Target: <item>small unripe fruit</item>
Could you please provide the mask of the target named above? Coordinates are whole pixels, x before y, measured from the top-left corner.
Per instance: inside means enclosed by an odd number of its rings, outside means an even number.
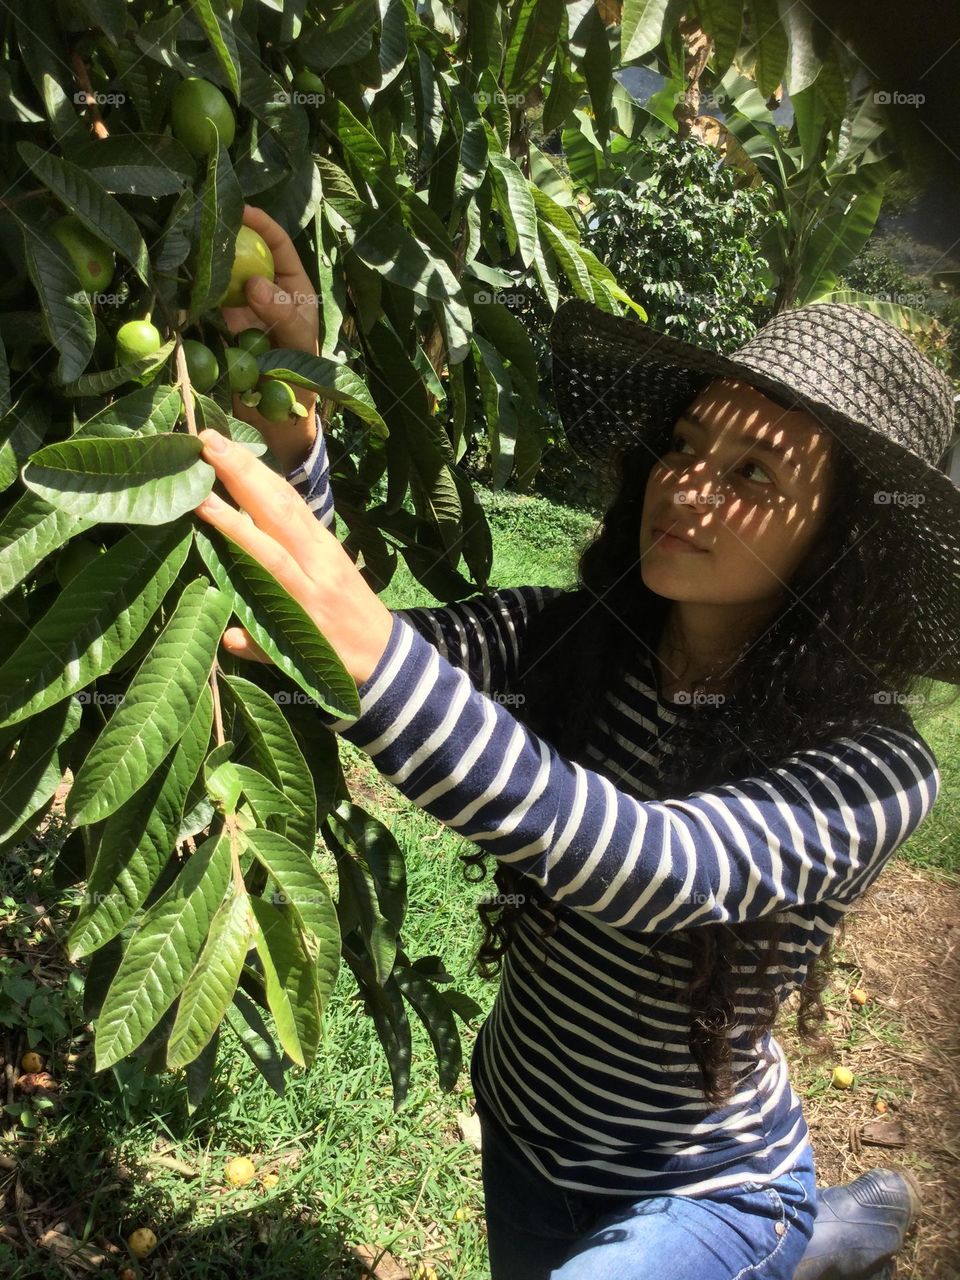
[[[225,1180],[230,1186],[241,1187],[246,1185],[256,1177],[256,1169],[253,1161],[246,1157],[236,1157],[227,1162],[224,1169]]]
[[[854,1074],[849,1068],[842,1066],[838,1066],[834,1068],[831,1082],[833,1086],[846,1089],[851,1087],[854,1081]]]
[[[326,94],[323,80],[313,72],[305,68],[300,70],[293,76],[292,83],[293,88],[299,92],[322,95]]]
[[[213,150],[215,136],[219,136],[220,147],[230,147],[235,135],[235,117],[227,98],[215,85],[197,77],[189,77],[178,84],[171,98],[171,123],[174,135],[195,157],[203,157]]]
[[[269,421],[274,422],[286,421],[294,415],[294,407],[298,402],[290,385],[281,379],[264,379],[258,386],[261,396],[257,409],[260,414]]]
[[[160,333],[151,322],[144,320],[126,322],[116,333],[116,354],[119,365],[139,360],[156,352],[162,345]]]
[[[155,1234],[150,1228],[142,1227],[133,1231],[127,1240],[128,1246],[136,1258],[145,1258],[155,1249],[158,1242]]]
[[[237,346],[255,356],[271,351],[271,346],[268,335],[263,331],[254,327],[250,327],[240,332],[236,337]]]
[[[259,371],[256,359],[251,353],[240,348],[228,348],[225,353],[229,384],[231,391],[239,393],[251,390],[257,383],[259,379]]]
[[[66,215],[57,219],[50,227],[52,233],[66,250],[83,289],[91,293],[104,289],[112,278],[115,270],[115,255],[108,245],[95,235],[74,215]]]
[[[229,307],[245,306],[247,302],[244,290],[245,282],[253,276],[264,276],[273,282],[275,270],[273,256],[265,240],[250,227],[241,226],[237,234],[234,259],[227,288],[218,305]]]
[[[192,386],[201,393],[208,391],[217,381],[220,375],[219,365],[213,352],[206,345],[195,340],[187,339],[183,343],[188,372]]]
[[[43,1060],[40,1055],[32,1051],[24,1053],[20,1065],[23,1072],[33,1073],[40,1072],[43,1068]]]

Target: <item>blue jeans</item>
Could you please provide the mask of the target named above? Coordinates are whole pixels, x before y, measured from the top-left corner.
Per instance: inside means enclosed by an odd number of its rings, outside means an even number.
[[[482,1166],[491,1280],[790,1280],[811,1236],[816,1212],[816,1184],[812,1150],[809,1141],[797,1166],[767,1186],[748,1181],[702,1198],[664,1194],[636,1197],[614,1197],[565,1190],[549,1182],[536,1170],[485,1108],[477,1104],[482,1134]]]

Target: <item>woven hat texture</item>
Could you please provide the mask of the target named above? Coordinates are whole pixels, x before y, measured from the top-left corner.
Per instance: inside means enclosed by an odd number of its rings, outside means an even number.
[[[893,587],[913,613],[930,663],[921,674],[960,684],[960,492],[939,466],[955,435],[952,384],[903,331],[865,308],[839,303],[816,303],[779,313],[738,349],[726,356],[656,331],[632,315],[616,316],[578,298],[560,306],[549,333],[555,398],[569,444],[585,460],[594,464],[622,446],[646,446],[660,455],[675,421],[701,390],[717,377],[743,380],[782,404],[811,412],[848,452],[876,509],[877,520],[895,520],[901,553]]]

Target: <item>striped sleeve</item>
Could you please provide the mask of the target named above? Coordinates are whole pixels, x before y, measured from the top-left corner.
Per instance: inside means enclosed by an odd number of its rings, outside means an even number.
[[[315,441],[305,460],[285,477],[301,495],[322,524],[332,530],[335,514],[330,478],[329,460],[323,431],[318,428]]]
[[[367,753],[381,774],[414,803],[503,862],[534,879],[549,898],[629,931],[667,931],[717,923],[739,923],[791,907],[825,901],[850,902],[866,888],[892,853],[924,820],[939,794],[940,778],[935,758],[919,734],[880,726],[855,738],[838,737],[825,747],[801,751],[742,780],[662,801],[639,801],[602,776],[566,759],[517,721],[506,707],[481,695],[415,628],[395,614],[390,640],[376,668],[359,687],[361,711],[356,719],[338,719],[318,709],[323,722]]]
[[[415,627],[451,665],[465,669],[474,687],[489,696],[506,695],[518,669],[520,655],[529,620],[549,599],[564,593],[562,589],[545,586],[521,586],[472,597],[468,600],[439,607],[420,607],[395,611],[398,615]]]

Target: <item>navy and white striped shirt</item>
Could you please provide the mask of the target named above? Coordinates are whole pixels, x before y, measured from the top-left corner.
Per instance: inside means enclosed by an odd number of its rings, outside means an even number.
[[[473,1088],[539,1171],[558,1187],[609,1195],[670,1194],[701,1196],[745,1180],[769,1182],[794,1165],[809,1134],[781,1047],[770,1032],[753,1042],[742,1023],[729,1030],[736,1091],[722,1108],[705,1103],[687,1040],[691,1011],[673,993],[689,980],[691,959],[681,931],[693,925],[746,922],[779,911],[787,917],[784,940],[770,973],[781,1001],[798,986],[844,914],[931,810],[941,787],[937,761],[904,712],[902,731],[885,727],[794,754],[743,779],[675,799],[655,800],[653,786],[673,726],[686,709],[658,696],[656,676],[644,653],[599,706],[586,747],[596,772],[568,760],[516,720],[506,704],[529,618],[559,589],[529,585],[445,607],[398,610],[382,660],[359,688],[361,715],[343,720],[318,710],[323,722],[362,749],[405,797],[527,878],[531,910],[518,918],[519,937],[504,958],[501,987],[477,1040],[471,1066]],[[334,517],[325,444],[320,436],[305,463],[287,476],[328,528]],[[540,942],[540,930],[555,916],[556,932]]]

